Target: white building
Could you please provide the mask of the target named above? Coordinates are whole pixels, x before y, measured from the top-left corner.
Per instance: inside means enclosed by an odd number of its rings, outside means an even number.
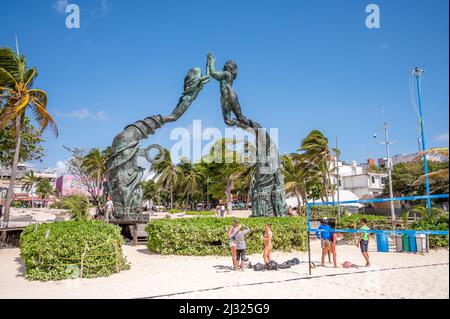
[[[331,162],[329,167],[334,168],[334,173],[331,177],[331,183],[334,185],[339,184],[339,189],[350,191],[360,198],[363,197],[370,197],[380,195],[388,181],[388,174],[384,173],[370,172],[370,170],[364,169],[362,166],[358,165],[356,161],[352,161],[350,165],[338,162],[339,183],[337,180],[337,170],[335,169],[336,163]]]

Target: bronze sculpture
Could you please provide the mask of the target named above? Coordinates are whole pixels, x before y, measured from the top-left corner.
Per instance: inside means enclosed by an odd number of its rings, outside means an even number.
[[[215,58],[210,52],[207,57],[207,66],[206,75],[202,76],[200,68],[191,68],[184,79],[184,90],[177,105],[169,116],[156,115],[147,117],[127,126],[114,138],[111,148],[111,154],[107,161],[107,173],[111,194],[115,207],[114,218],[131,218],[141,211],[142,197],[142,191],[140,185],[144,170],[137,162],[138,156],[143,156],[151,163],[163,159],[164,151],[160,145],[151,145],[145,149],[139,149],[140,140],[147,138],[164,125],[177,120],[185,113],[211,76],[220,83],[222,114],[226,125],[231,127],[236,126],[248,131],[255,135],[257,152],[256,157],[256,172],[252,184],[252,216],[285,216],[287,212],[287,206],[285,201],[284,182],[280,167],[280,161],[276,146],[265,129],[258,123],[245,117],[242,112],[238,97],[232,86],[238,72],[236,63],[231,60],[225,63],[222,71],[216,71],[215,66]],[[159,150],[159,154],[152,159],[148,153],[155,148]]]
[[[236,126],[248,131],[255,135],[256,141],[256,173],[253,181],[252,190],[253,197],[256,196],[256,200],[252,198],[252,216],[285,216],[287,213],[287,206],[285,201],[284,180],[281,170],[279,157],[276,146],[265,129],[258,123],[245,117],[242,113],[241,108],[237,94],[232,87],[233,83],[237,76],[237,64],[232,60],[225,63],[222,71],[217,71],[215,67],[215,59],[212,53],[207,54],[207,74],[209,75],[220,83],[221,99],[221,105],[225,124],[229,126]],[[235,119],[231,118],[231,113],[234,113]]]
[[[146,139],[149,135],[153,135],[157,129],[170,122],[176,121],[189,107],[196,98],[202,89],[204,84],[209,80],[209,76],[203,77],[199,68],[194,68],[189,70],[184,80],[184,90],[177,105],[170,116],[164,117],[160,115],[151,116],[127,126],[114,139],[111,148],[111,154],[107,161],[107,169],[106,174],[108,177],[111,194],[115,208],[114,217],[119,218],[127,218],[141,211],[142,197],[142,191],[140,185],[143,174],[145,169],[139,166],[137,162],[138,156],[143,156],[151,163],[164,157],[164,150],[160,145],[152,144],[144,150],[139,148],[139,140]],[[149,154],[150,150],[156,148],[160,152],[155,158],[151,158]]]

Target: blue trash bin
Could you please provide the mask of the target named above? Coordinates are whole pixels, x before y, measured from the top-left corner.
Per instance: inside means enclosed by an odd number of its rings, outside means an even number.
[[[416,253],[417,251],[416,234],[415,232],[414,232],[410,234],[409,239],[410,252],[412,252]]]
[[[378,233],[376,237],[377,239],[377,251],[380,252],[389,252],[389,244],[388,235],[384,233]]]

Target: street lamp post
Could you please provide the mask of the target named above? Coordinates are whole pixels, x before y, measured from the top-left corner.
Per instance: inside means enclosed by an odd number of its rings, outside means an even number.
[[[423,153],[424,170],[425,178],[425,183],[427,199],[427,207],[430,216],[431,214],[431,201],[429,197],[430,193],[429,184],[428,172],[428,168],[426,152],[426,148],[424,131],[424,127],[422,111],[421,87],[420,78],[425,71],[417,67],[410,72],[416,78],[416,82],[418,99],[419,114],[419,118],[421,133],[421,149]]]

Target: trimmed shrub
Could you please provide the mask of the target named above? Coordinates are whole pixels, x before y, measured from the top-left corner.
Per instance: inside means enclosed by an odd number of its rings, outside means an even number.
[[[123,255],[121,246],[123,242],[119,227],[99,221],[66,221],[60,222],[28,226],[22,233],[20,237],[20,244],[21,256],[25,265],[27,279],[44,281],[83,277],[88,278],[107,276],[125,269],[129,267]]]
[[[430,217],[418,220],[411,226],[412,229],[421,230],[449,230],[449,217],[448,213],[446,214],[442,214],[436,217]],[[449,236],[429,235],[429,244],[430,248],[449,247]]]
[[[357,214],[353,214],[349,216],[344,216],[338,219],[337,224],[338,222],[338,229],[355,229],[360,228],[360,220],[363,218],[367,220],[367,226],[373,229],[392,229],[392,225],[390,224],[385,216],[367,215]]]
[[[145,229],[148,234],[148,239],[147,246],[150,251],[165,255],[194,255],[198,256],[215,255],[229,255],[229,244],[226,236],[226,232],[231,226],[234,218],[223,218],[201,217],[197,218],[166,220],[157,220],[149,222]],[[275,218],[253,218],[241,219],[242,223],[250,228],[251,232],[245,237],[248,254],[260,253],[264,247],[264,243],[261,237],[263,236],[266,223],[272,223],[273,241],[273,248],[276,250],[286,251],[299,250],[303,251],[307,250],[306,222],[304,217],[279,217]]]

